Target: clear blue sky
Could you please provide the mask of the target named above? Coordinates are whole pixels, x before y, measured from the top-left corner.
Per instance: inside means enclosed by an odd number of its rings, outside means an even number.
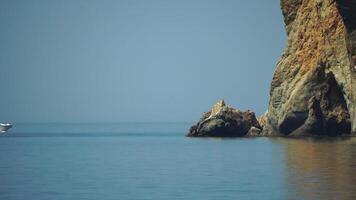
[[[286,36],[278,0],[267,1],[221,0],[121,0],[114,1],[70,0],[0,0],[0,87],[1,91],[0,106],[0,121],[23,122],[74,122],[195,121],[217,101],[223,97],[228,104],[243,110],[249,108],[261,114],[267,109],[270,82],[277,62],[284,47]]]

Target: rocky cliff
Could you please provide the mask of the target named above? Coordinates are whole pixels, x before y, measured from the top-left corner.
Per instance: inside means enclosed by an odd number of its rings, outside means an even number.
[[[270,99],[266,121],[262,135],[271,136],[327,135],[331,136],[356,133],[356,6],[356,0],[281,0],[281,7],[284,18],[288,38],[286,47],[282,56],[276,67],[270,90]]]
[[[281,6],[288,38],[286,47],[280,60],[277,64],[271,85],[268,112],[261,116],[258,123],[253,113],[249,111],[243,112],[225,105],[223,101],[215,105],[212,110],[204,114],[198,123],[191,128],[188,136],[285,136],[320,135],[325,136],[356,135],[356,0],[281,0]],[[263,132],[259,131],[263,126]]]

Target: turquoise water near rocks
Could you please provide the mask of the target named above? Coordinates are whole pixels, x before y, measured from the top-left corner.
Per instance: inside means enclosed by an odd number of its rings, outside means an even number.
[[[187,123],[119,123],[117,124],[18,124],[8,133],[1,135],[0,140],[0,199],[11,200],[28,200],[51,199],[55,200],[70,199],[102,200],[117,199],[139,200],[144,199],[161,200],[172,199],[294,199],[356,199],[356,138],[332,139],[241,138],[234,139],[188,138],[183,136],[191,124]]]

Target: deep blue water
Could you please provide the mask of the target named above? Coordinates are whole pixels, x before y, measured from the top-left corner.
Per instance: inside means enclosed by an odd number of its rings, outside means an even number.
[[[296,199],[356,199],[356,138],[338,139],[321,139],[246,138],[232,139],[187,138],[183,136],[191,124],[185,123],[123,123],[119,124],[16,124],[12,130],[0,136],[0,200],[61,200],[66,199],[111,200],[122,200],[150,199],[154,200],[183,199],[269,199],[273,200]]]

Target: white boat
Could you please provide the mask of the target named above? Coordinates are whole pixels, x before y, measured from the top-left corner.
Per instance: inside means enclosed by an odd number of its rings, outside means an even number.
[[[0,133],[4,133],[5,132],[11,128],[12,128],[13,125],[9,123],[0,123]]]

